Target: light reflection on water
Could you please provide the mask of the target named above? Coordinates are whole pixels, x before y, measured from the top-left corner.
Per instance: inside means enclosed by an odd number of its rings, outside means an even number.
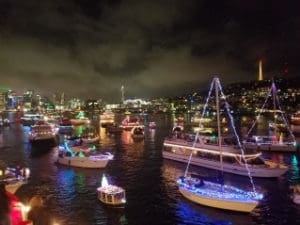
[[[98,145],[106,151],[112,152],[115,156],[105,169],[96,170],[72,168],[56,164],[57,149],[51,145],[31,146],[28,142],[27,129],[18,124],[14,124],[9,128],[2,128],[0,135],[0,158],[12,166],[21,163],[30,167],[31,171],[31,177],[28,184],[23,186],[18,192],[18,196],[25,201],[37,194],[42,196],[54,217],[62,224],[73,225],[111,224],[115,225],[126,224],[134,225],[163,224],[169,225],[178,224],[272,224],[295,224],[295,221],[300,221],[300,207],[291,202],[289,185],[300,182],[299,167],[299,156],[295,154],[263,154],[268,158],[276,158],[290,164],[291,170],[284,176],[277,179],[254,179],[257,189],[264,193],[265,197],[259,206],[250,214],[233,213],[197,205],[183,198],[178,191],[175,181],[178,176],[182,174],[185,168],[184,164],[163,160],[161,156],[162,143],[164,138],[168,135],[173,125],[172,118],[168,115],[150,115],[148,119],[157,123],[157,129],[151,130],[146,127],[144,141],[133,141],[128,131],[118,135],[107,135],[105,128],[99,127],[100,139]],[[124,210],[115,210],[103,206],[97,199],[96,190],[99,185],[103,173],[109,176],[112,182],[125,188],[128,202]],[[227,183],[233,184],[245,189],[251,188],[247,177],[225,174],[225,179]],[[214,175],[215,171],[192,166],[191,170],[204,175]],[[38,150],[42,149],[43,153],[39,155],[32,155],[33,149]]]

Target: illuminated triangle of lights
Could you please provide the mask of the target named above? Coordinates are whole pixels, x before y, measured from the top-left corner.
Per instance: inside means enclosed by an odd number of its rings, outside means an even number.
[[[214,85],[215,81],[217,83],[217,87],[220,92],[221,96],[220,100],[221,99],[223,99],[225,104],[226,111],[230,120],[230,124],[234,133],[236,139],[238,143],[239,149],[240,147],[242,157],[245,163],[245,167],[253,189],[254,196],[258,196],[259,195],[256,190],[254,182],[252,177],[250,171],[245,155],[245,152],[242,145],[239,137],[237,133],[237,130],[234,124],[234,120],[230,112],[230,108],[223,91],[222,87],[220,83],[219,78],[215,77],[211,83],[208,96],[206,99],[205,105],[204,105],[203,109],[199,123],[199,127],[201,127],[202,123],[202,121],[206,112],[209,101],[211,97],[212,92]],[[191,151],[187,165],[184,175],[186,178],[188,171],[189,167],[192,156],[193,151]],[[197,141],[199,136],[199,131],[197,131],[196,134],[195,140],[193,144],[192,148],[195,148],[196,143],[196,139]],[[198,139],[201,140],[201,139],[202,138]]]

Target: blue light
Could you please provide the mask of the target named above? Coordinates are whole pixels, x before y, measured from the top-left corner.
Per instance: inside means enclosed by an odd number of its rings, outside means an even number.
[[[181,221],[191,221],[192,224],[201,224],[220,225],[231,225],[234,223],[231,221],[217,219],[213,216],[208,216],[204,213],[201,211],[195,209],[195,207],[193,207],[190,205],[182,201],[179,201],[177,205],[178,205],[177,213],[180,218],[181,218]]]
[[[263,194],[259,194],[255,192],[247,192],[232,186],[224,185],[221,189],[221,185],[210,182],[205,181],[203,186],[197,187],[191,183],[190,185],[186,179],[185,177],[184,180],[180,179],[177,180],[178,185],[185,190],[195,195],[222,200],[226,200],[239,202],[243,202],[254,203],[263,198]]]

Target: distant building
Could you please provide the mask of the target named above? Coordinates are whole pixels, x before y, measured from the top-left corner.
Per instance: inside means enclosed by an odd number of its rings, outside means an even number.
[[[5,92],[1,92],[0,95],[0,111],[4,111],[6,108],[6,93]]]

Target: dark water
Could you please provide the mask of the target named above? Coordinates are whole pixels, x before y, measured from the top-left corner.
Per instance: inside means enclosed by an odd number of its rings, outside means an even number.
[[[105,169],[88,169],[70,168],[56,164],[57,150],[52,143],[47,143],[37,146],[32,146],[28,141],[28,129],[19,124],[13,124],[9,127],[1,128],[0,143],[0,159],[13,166],[19,164],[28,166],[31,170],[31,177],[28,184],[18,190],[17,195],[25,202],[35,195],[42,195],[49,210],[60,225],[88,225],[99,224],[121,225],[125,224],[132,225],[145,225],[158,224],[166,225],[201,224],[205,225],[242,224],[246,225],[250,224],[269,225],[300,224],[300,205],[294,205],[290,197],[291,191],[288,186],[300,181],[298,158],[297,154],[289,154],[284,156],[284,160],[291,165],[291,170],[284,176],[277,179],[255,179],[256,188],[264,193],[265,197],[259,206],[250,214],[237,213],[210,208],[194,204],[183,198],[179,192],[175,183],[176,177],[182,174],[185,168],[184,164],[163,160],[161,155],[163,139],[168,135],[173,125],[171,115],[148,116],[148,120],[157,122],[157,128],[153,130],[146,129],[146,139],[135,143],[131,138],[129,132],[125,132],[121,135],[107,135],[104,128],[98,128],[101,138],[99,144],[101,148],[113,153],[115,157]],[[127,206],[123,209],[114,209],[103,206],[97,198],[96,191],[104,172],[114,184],[124,187],[127,195]],[[225,178],[227,183],[234,184],[242,188],[248,188],[250,184],[247,177],[226,174]],[[192,167],[192,170],[205,174],[214,174],[214,171]]]

